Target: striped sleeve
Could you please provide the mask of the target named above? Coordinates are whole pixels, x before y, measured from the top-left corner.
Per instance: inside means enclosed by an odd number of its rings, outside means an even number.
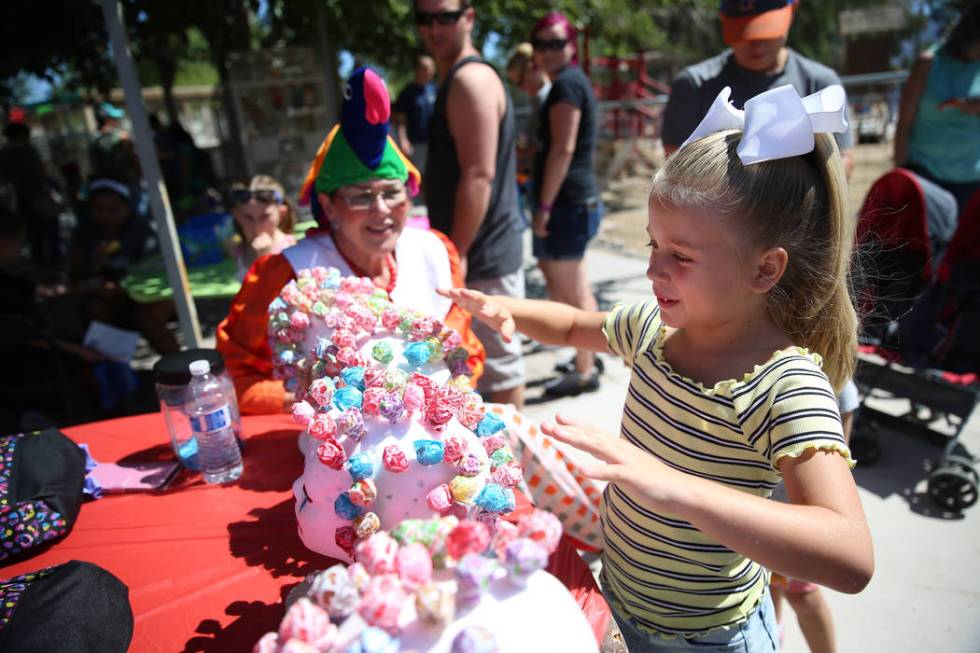
[[[608,341],[610,349],[617,355],[621,357],[630,365],[639,351],[644,351],[660,325],[659,308],[654,299],[649,301],[627,306],[620,303],[615,305],[607,314],[603,324],[603,331]]]
[[[767,454],[773,468],[778,470],[779,461],[786,456],[796,458],[811,449],[834,451],[843,456],[851,468],[855,464],[850,455],[850,451],[844,440],[841,418],[836,398],[828,380],[814,362],[806,361],[810,364],[792,365],[780,371],[770,389],[769,396],[771,402],[768,420],[768,440]]]

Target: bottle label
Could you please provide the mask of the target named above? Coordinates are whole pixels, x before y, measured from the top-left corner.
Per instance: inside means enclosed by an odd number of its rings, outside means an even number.
[[[229,426],[232,421],[229,406],[226,405],[210,413],[190,417],[191,428],[194,433],[207,433],[219,430]]]

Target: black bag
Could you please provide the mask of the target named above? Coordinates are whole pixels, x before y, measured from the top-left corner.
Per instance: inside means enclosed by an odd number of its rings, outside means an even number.
[[[34,433],[0,436],[0,563],[14,555],[22,555],[68,533],[76,521],[83,498],[86,456],[77,444],[54,428]]]
[[[115,576],[94,564],[78,561],[44,569],[0,582],[0,652],[37,653],[122,653],[127,650],[133,634],[133,615],[128,598],[128,588]]]

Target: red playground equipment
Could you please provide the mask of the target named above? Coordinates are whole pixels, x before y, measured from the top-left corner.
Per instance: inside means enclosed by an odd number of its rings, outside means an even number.
[[[638,138],[653,139],[658,137],[662,111],[671,87],[649,76],[648,63],[662,57],[658,54],[641,51],[624,57],[610,56],[585,57],[587,64],[585,71],[592,81],[596,98],[606,110],[601,113],[600,132],[615,139],[626,138]]]

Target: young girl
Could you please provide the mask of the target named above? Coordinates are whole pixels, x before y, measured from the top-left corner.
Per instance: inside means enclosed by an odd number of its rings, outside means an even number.
[[[846,210],[843,170],[833,138],[819,133],[811,154],[745,165],[736,153],[742,132],[725,130],[691,142],[670,158],[654,180],[649,202],[651,300],[631,306],[616,305],[609,313],[586,312],[558,303],[492,297],[468,290],[447,290],[447,295],[509,337],[517,328],[536,340],[619,354],[633,370],[618,439],[561,416],[541,429],[553,437],[603,461],[582,470],[593,479],[609,481],[601,506],[604,537],[602,584],[631,653],[680,649],[770,651],[778,648],[768,584],[768,569],[850,593],[860,592],[870,580],[874,566],[871,539],[855,486],[834,392],[847,381],[855,364],[856,320],[846,285],[854,226]],[[791,505],[765,500],[782,477]]]
[[[256,259],[266,254],[277,254],[297,242],[292,233],[296,221],[294,209],[286,198],[283,186],[271,176],[255,175],[247,188],[232,188],[230,211],[235,221],[237,236],[240,240],[232,245],[232,253],[238,265],[239,276],[243,278],[245,273]]]

